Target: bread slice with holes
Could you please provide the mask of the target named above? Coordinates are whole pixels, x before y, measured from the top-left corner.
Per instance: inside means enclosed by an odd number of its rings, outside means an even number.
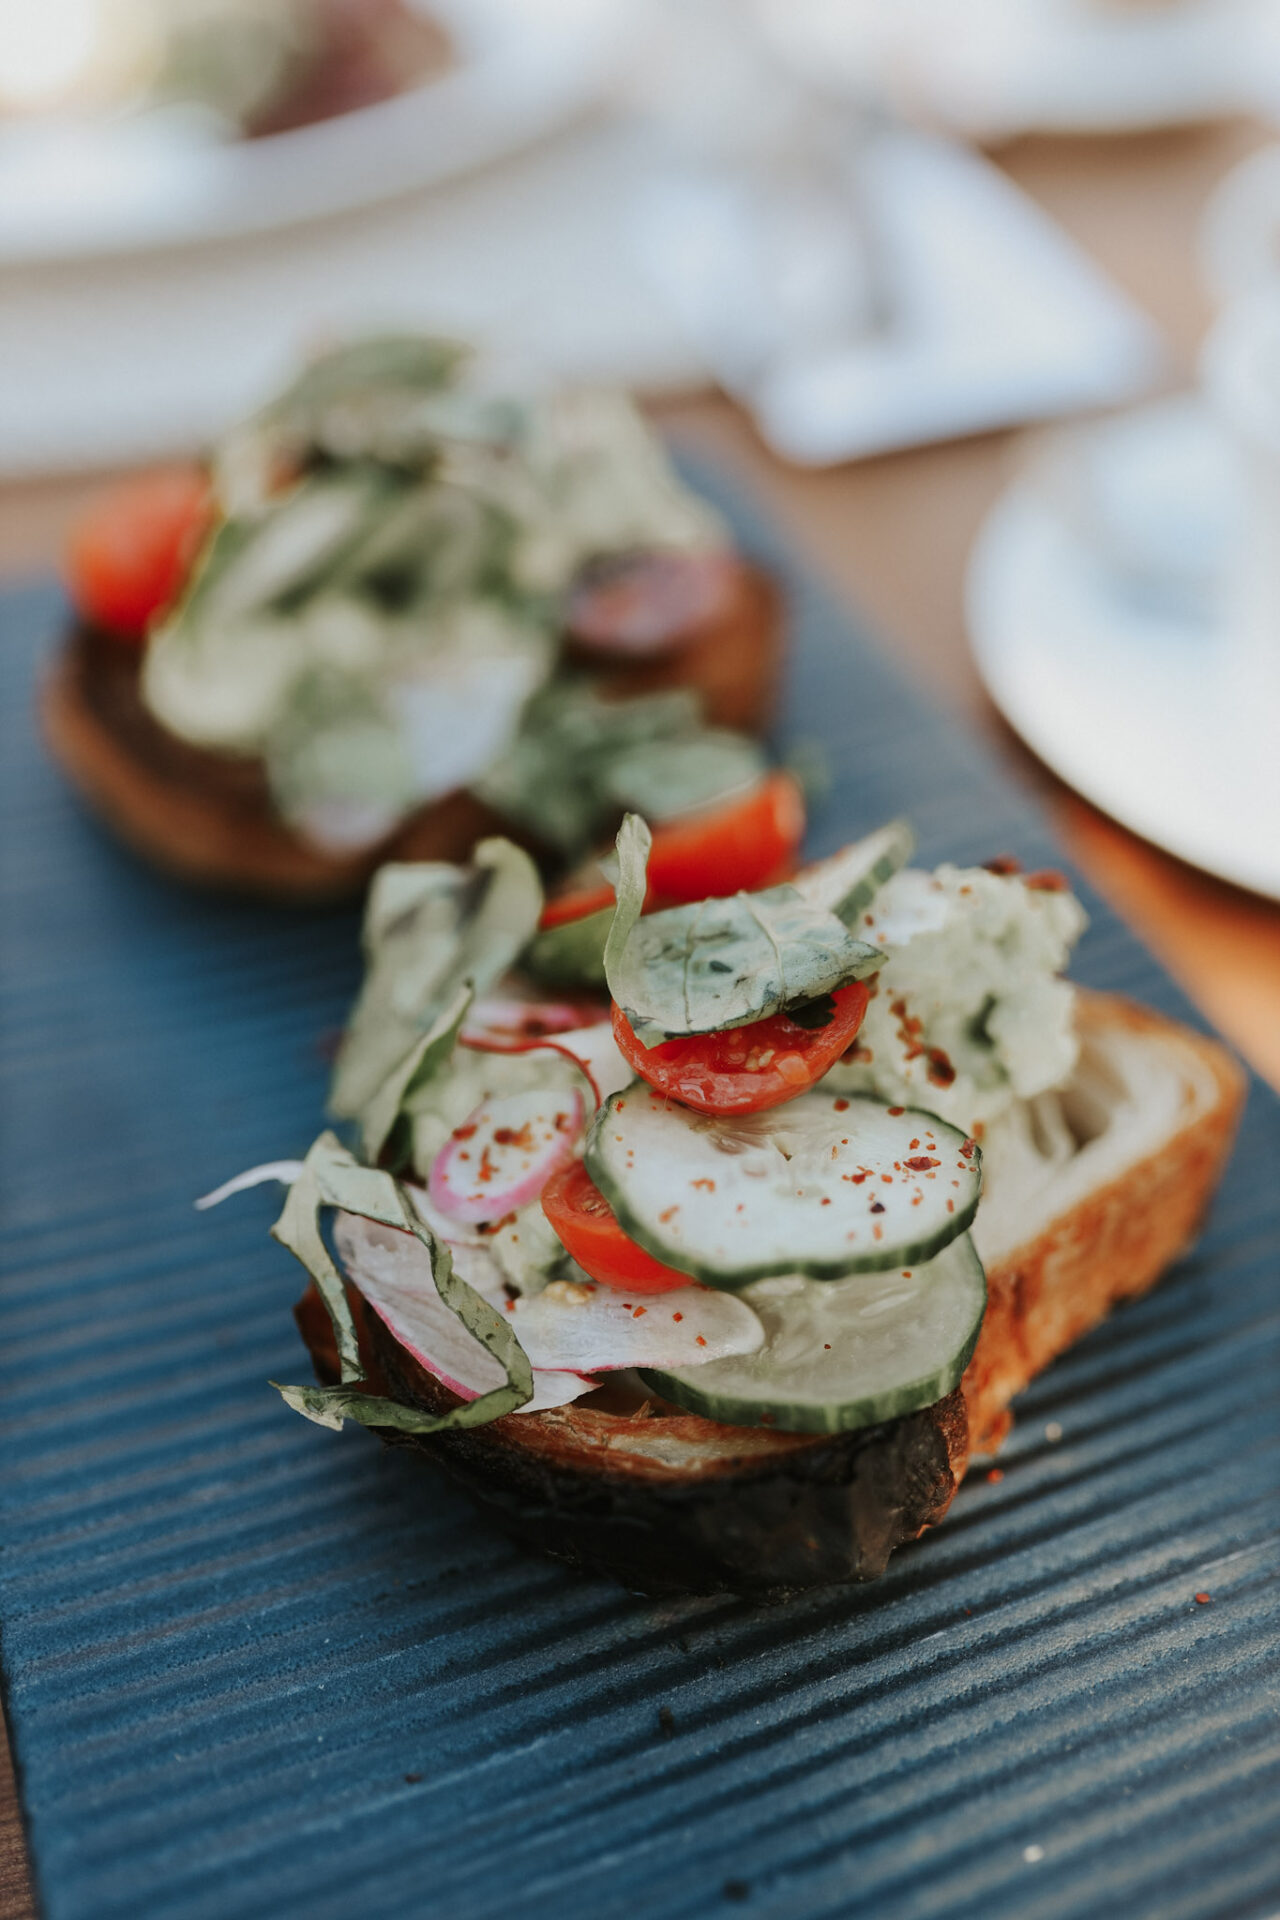
[[[640,1590],[766,1593],[877,1577],[893,1550],[942,1520],[973,1455],[996,1447],[1009,1428],[1011,1403],[1024,1386],[1124,1300],[1147,1291],[1193,1240],[1228,1156],[1244,1093],[1244,1074],[1221,1043],[1126,1000],[1081,990],[1077,995],[1078,1064],[1066,1089],[1037,1101],[992,1135],[986,1155],[987,1183],[974,1232],[987,1269],[989,1298],[981,1333],[960,1387],[937,1404],[877,1426],[829,1437],[720,1425],[627,1389],[621,1379],[570,1405],[533,1414],[513,1414],[482,1427],[427,1436],[382,1435],[438,1461],[523,1543],[588,1570],[609,1573]],[[371,1387],[429,1411],[444,1411],[453,1397],[406,1352],[352,1293]],[[328,1317],[313,1290],[300,1301],[296,1316],[322,1382],[337,1379]]]
[[[358,894],[384,861],[466,860],[479,837],[512,829],[470,792],[459,790],[421,808],[378,844],[348,855],[324,852],[288,828],[273,807],[262,762],[199,748],[176,737],[153,717],[142,698],[139,651],[83,629],[71,634],[41,687],[40,710],[45,739],[54,756],[89,807],[136,853],[186,882],[303,904],[320,903]],[[763,731],[772,715],[781,661],[782,624],[779,592],[769,576],[741,557],[725,557],[724,582],[713,609],[655,656],[606,659],[581,653],[569,636],[568,657],[596,673],[605,692],[620,698],[684,687],[700,693],[706,723],[752,733]]]

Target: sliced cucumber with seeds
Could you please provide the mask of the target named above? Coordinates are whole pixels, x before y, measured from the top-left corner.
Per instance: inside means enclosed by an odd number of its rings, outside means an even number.
[[[765,1344],[759,1350],[673,1371],[644,1370],[644,1381],[675,1404],[720,1423],[813,1433],[844,1432],[892,1419],[938,1402],[958,1384],[976,1343],[986,1302],[986,1278],[970,1237],[964,1234],[929,1263],[822,1284],[796,1276],[763,1280],[748,1287],[743,1295],[765,1326]]]
[[[828,858],[804,868],[791,884],[811,904],[827,909],[852,929],[880,886],[907,864],[915,848],[915,835],[908,821],[898,819]]]
[[[929,1113],[817,1089],[765,1112],[729,1118],[704,1117],[666,1099],[639,1080],[607,1101],[594,1120],[586,1147],[586,1166],[628,1235],[659,1260],[715,1286],[736,1288],[763,1277],[793,1273],[826,1280],[930,1260],[967,1229],[976,1211],[981,1187],[981,1155],[974,1140]]]

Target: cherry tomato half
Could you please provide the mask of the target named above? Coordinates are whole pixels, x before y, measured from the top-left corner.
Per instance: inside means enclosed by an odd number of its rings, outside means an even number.
[[[794,859],[805,829],[805,805],[799,782],[789,773],[775,770],[744,794],[682,820],[673,821],[655,829],[647,871],[649,886],[655,896],[674,904],[758,889],[773,883]]]
[[[742,795],[689,817],[655,828],[649,860],[645,911],[765,887],[780,879],[791,867],[805,829],[805,807],[799,783],[788,773],[774,771]],[[603,882],[596,886],[575,886],[546,902],[540,924],[545,930],[614,906],[614,888]]]
[[[182,588],[213,515],[207,475],[196,466],[162,470],[120,483],[93,503],[72,532],[67,551],[68,589],[81,618],[125,641],[140,645],[153,618],[172,602]]]
[[[676,1038],[649,1049],[642,1046],[621,1009],[614,1005],[612,1019],[615,1040],[626,1061],[658,1092],[700,1112],[719,1116],[761,1111],[791,1099],[810,1088],[848,1048],[862,1023],[869,997],[867,984],[858,980],[833,993],[834,1011],[828,1026],[809,1030],[782,1013],[736,1028],[710,1034]]]
[[[593,1184],[583,1162],[575,1160],[552,1176],[542,1191],[542,1206],[547,1219],[573,1259],[598,1283],[642,1295],[665,1292],[694,1284],[690,1276],[661,1263],[636,1244],[623,1231],[601,1191]]]

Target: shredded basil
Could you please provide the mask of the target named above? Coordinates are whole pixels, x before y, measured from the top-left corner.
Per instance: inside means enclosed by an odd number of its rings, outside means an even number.
[[[473,868],[460,869],[440,863],[383,867],[374,883],[365,922],[366,977],[339,1054],[330,1093],[330,1109],[337,1117],[359,1119],[363,1130],[385,1139],[399,1106],[388,1114],[389,1084],[407,1073],[406,1085],[421,1072],[426,1054],[410,1069],[408,1059],[432,1033],[466,981],[481,994],[509,967],[535,931],[543,897],[537,873],[529,857],[507,840],[489,839],[476,846]]]
[[[299,1259],[319,1290],[332,1324],[340,1362],[340,1386],[329,1388],[273,1384],[292,1408],[320,1424],[340,1428],[346,1416],[365,1424],[421,1433],[476,1426],[516,1410],[533,1398],[532,1367],[509,1323],[454,1271],[451,1255],[419,1219],[400,1184],[385,1170],[361,1165],[329,1131],[314,1143],[271,1233]],[[357,1390],[364,1376],[355,1325],[343,1278],[323,1241],[319,1210],[327,1205],[413,1234],[427,1250],[438,1294],[470,1334],[498,1360],[507,1374],[506,1384],[437,1416]]]

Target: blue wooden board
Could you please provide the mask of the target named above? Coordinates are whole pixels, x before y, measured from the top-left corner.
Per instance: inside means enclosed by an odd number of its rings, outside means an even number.
[[[265,1381],[307,1376],[290,1317],[297,1270],[265,1237],[276,1196],[258,1193],[207,1217],[190,1200],[245,1164],[304,1150],[322,1110],[325,1049],[358,978],[353,913],[308,916],[203,900],[148,874],[87,822],[39,751],[29,717],[33,661],[62,618],[57,594],[44,587],[2,598],[4,1226],[0,1249],[0,1653],[39,1896],[47,1920],[417,1920],[417,1916],[698,1920],[707,1915],[1044,1920],[1224,1920],[1280,1905],[1280,1105],[1255,1087],[1240,1148],[1204,1241],[1153,1296],[1118,1313],[1026,1394],[998,1484],[976,1475],[939,1531],[898,1556],[882,1583],[765,1608],[731,1600],[646,1601],[522,1555],[433,1471],[354,1430],[328,1435],[288,1414]],[[816,852],[903,810],[915,816],[926,860],[1014,851],[1036,865],[1057,857],[1029,800],[918,697],[748,513],[742,533],[790,583],[795,640],[781,733],[821,741],[836,777],[813,825]],[[1106,910],[1095,902],[1078,976],[1184,1013],[1179,993]]]

